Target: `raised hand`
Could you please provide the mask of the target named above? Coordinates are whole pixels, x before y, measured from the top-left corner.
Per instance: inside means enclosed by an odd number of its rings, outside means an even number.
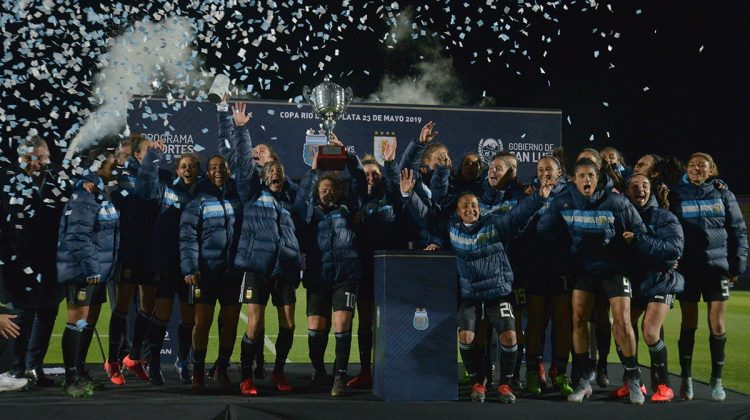
[[[423,144],[429,143],[431,141],[436,137],[438,133],[437,131],[433,131],[435,124],[433,121],[430,121],[426,124],[425,124],[421,130],[419,137],[419,142]]]
[[[624,233],[623,231],[623,237],[627,244],[631,244],[633,242],[634,234],[634,233],[629,231],[625,231]]]
[[[401,171],[400,180],[400,190],[403,195],[407,195],[411,193],[415,185],[416,181],[414,177],[413,170],[405,168]]]
[[[556,182],[551,179],[547,179],[545,178],[539,190],[539,195],[544,199],[548,198],[555,183]]]
[[[338,138],[334,133],[330,133],[329,136],[329,141],[328,139],[329,144],[336,145],[336,146],[345,147],[343,143]]]
[[[318,158],[319,148],[316,146],[312,163],[311,169],[313,170],[317,170]]]
[[[252,113],[246,113],[246,104],[241,102],[237,104],[232,106],[233,112],[233,117],[235,126],[240,127],[244,126],[248,122],[252,116]]]
[[[397,147],[397,140],[394,138],[393,140],[386,143],[384,149],[383,153],[384,161],[391,161],[395,160],[396,151]]]

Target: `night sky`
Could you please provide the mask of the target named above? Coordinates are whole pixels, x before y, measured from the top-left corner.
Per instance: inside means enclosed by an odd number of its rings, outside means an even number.
[[[441,104],[475,106],[492,98],[497,107],[550,108],[563,110],[563,143],[570,156],[585,146],[619,148],[632,165],[643,153],[673,154],[683,159],[696,150],[714,155],[722,176],[736,194],[750,194],[750,187],[740,176],[745,169],[746,133],[750,40],[750,1],[643,1],[575,2],[373,2],[364,7],[360,2],[316,3],[234,1],[198,1],[196,9],[187,1],[94,3],[36,2],[2,1],[3,55],[0,81],[0,141],[4,158],[14,162],[17,141],[35,127],[48,142],[65,146],[86,119],[86,112],[97,109],[89,101],[96,89],[97,62],[108,49],[108,41],[139,20],[182,16],[190,19],[197,34],[212,31],[213,39],[197,37],[193,43],[201,68],[223,71],[258,98],[288,100],[300,95],[302,85],[314,86],[327,74],[342,85],[351,86],[359,99],[377,95],[383,77],[430,83],[429,69],[447,74],[447,80],[432,87]],[[167,84],[152,94],[163,97],[168,91],[177,98],[206,96],[198,90],[174,89]],[[45,65],[51,76],[36,78],[29,68]],[[396,42],[387,35],[398,28],[411,30]],[[64,89],[60,87],[73,76],[78,80]],[[306,23],[292,32],[293,20]],[[266,36],[256,47],[251,41],[260,36]],[[68,69],[63,77],[52,70]],[[245,35],[237,28],[255,29]],[[239,47],[247,52],[237,58]],[[40,34],[29,41],[31,31]],[[60,158],[56,147],[52,156]]]

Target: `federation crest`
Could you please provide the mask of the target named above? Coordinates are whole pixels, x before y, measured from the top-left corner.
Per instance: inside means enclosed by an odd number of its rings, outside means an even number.
[[[391,132],[375,132],[373,146],[373,150],[374,156],[376,160],[381,166],[384,165],[384,156],[387,145],[392,142],[396,141],[395,133]]]
[[[413,327],[417,330],[426,330],[429,326],[429,320],[426,308],[416,308],[413,320]]]
[[[87,292],[85,288],[84,289],[80,289],[77,294],[77,299],[79,302],[83,302],[86,300],[87,296]]]
[[[316,149],[321,145],[324,145],[328,143],[328,137],[323,133],[316,133],[311,128],[306,134],[305,142],[303,146],[303,160],[308,166],[312,166],[313,161]]]
[[[503,150],[503,143],[501,139],[489,138],[484,138],[479,141],[477,150],[479,155],[481,159],[485,164],[489,164],[497,153]]]
[[[608,220],[607,216],[599,216],[597,222],[598,220],[598,224],[603,225],[604,225],[608,224]]]

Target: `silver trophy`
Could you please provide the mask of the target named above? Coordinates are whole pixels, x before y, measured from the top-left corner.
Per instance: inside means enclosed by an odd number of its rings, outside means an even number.
[[[311,90],[307,85],[303,87],[303,98],[310,103],[317,118],[322,119],[322,127],[326,134],[330,139],[337,121],[345,112],[353,97],[353,93],[351,88],[344,88],[326,78],[323,82]],[[318,150],[318,161],[317,165],[319,170],[340,170],[344,168],[346,155],[343,147],[332,145],[321,145]]]
[[[229,92],[229,87],[230,81],[228,77],[224,74],[220,74],[216,76],[216,77],[209,91],[208,96],[208,100],[213,103],[218,103],[223,102],[225,97]]]

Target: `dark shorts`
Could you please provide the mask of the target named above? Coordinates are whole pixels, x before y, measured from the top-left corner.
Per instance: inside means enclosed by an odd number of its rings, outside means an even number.
[[[513,288],[512,292],[510,296],[510,301],[514,308],[518,309],[522,309],[526,307],[527,303],[527,299],[526,295],[527,291],[525,287],[520,287],[516,288]]]
[[[460,330],[476,331],[477,323],[482,320],[488,321],[495,329],[498,334],[511,330],[515,330],[515,318],[513,313],[512,294],[501,299],[490,301],[480,302],[465,300],[460,303],[458,313],[458,322]]]
[[[358,283],[354,282],[346,282],[330,287],[323,287],[307,289],[307,316],[322,316],[330,319],[331,310],[335,311],[347,311],[354,312],[357,298],[358,287]]]
[[[77,306],[83,306],[100,305],[106,302],[106,295],[107,287],[106,283],[100,283],[93,285],[88,285],[83,283],[69,284],[65,288],[67,302]]]
[[[596,277],[589,274],[576,275],[573,289],[585,291],[597,295],[601,295],[609,299],[617,297],[632,297],[632,287],[629,279],[622,275],[617,275],[605,277]]]
[[[197,286],[189,289],[193,289],[193,296],[192,303],[215,306],[217,300],[221,306],[228,305],[241,304],[243,299],[243,292],[241,288],[242,272],[234,269],[229,269],[225,270],[205,270],[201,272],[201,277]]]
[[[541,277],[532,279],[528,279],[526,287],[526,293],[529,295],[542,296],[558,296],[570,293],[572,286],[572,277],[566,276],[561,276],[557,277],[547,278]]]
[[[730,291],[729,285],[730,281],[727,275],[721,272],[701,271],[687,271],[683,273],[685,280],[685,286],[683,292],[678,295],[680,301],[697,303],[702,295],[704,302],[717,301],[729,301]]]
[[[296,291],[294,286],[281,281],[280,277],[268,277],[262,274],[251,272],[244,272],[242,282],[241,289],[243,292],[243,303],[251,304],[267,305],[270,297],[274,306],[278,307],[288,305],[292,305],[296,303]]]
[[[189,286],[185,283],[183,275],[179,274],[158,273],[154,275],[154,280],[156,288],[156,299],[170,299],[177,295],[182,303],[188,303],[188,298]]]
[[[119,283],[142,285],[154,285],[154,276],[145,263],[141,264],[135,264],[120,262],[117,267],[116,280]]]
[[[657,295],[650,297],[646,297],[636,292],[632,298],[631,304],[631,308],[645,308],[651,303],[661,303],[667,305],[672,308],[676,298],[676,294]]]

